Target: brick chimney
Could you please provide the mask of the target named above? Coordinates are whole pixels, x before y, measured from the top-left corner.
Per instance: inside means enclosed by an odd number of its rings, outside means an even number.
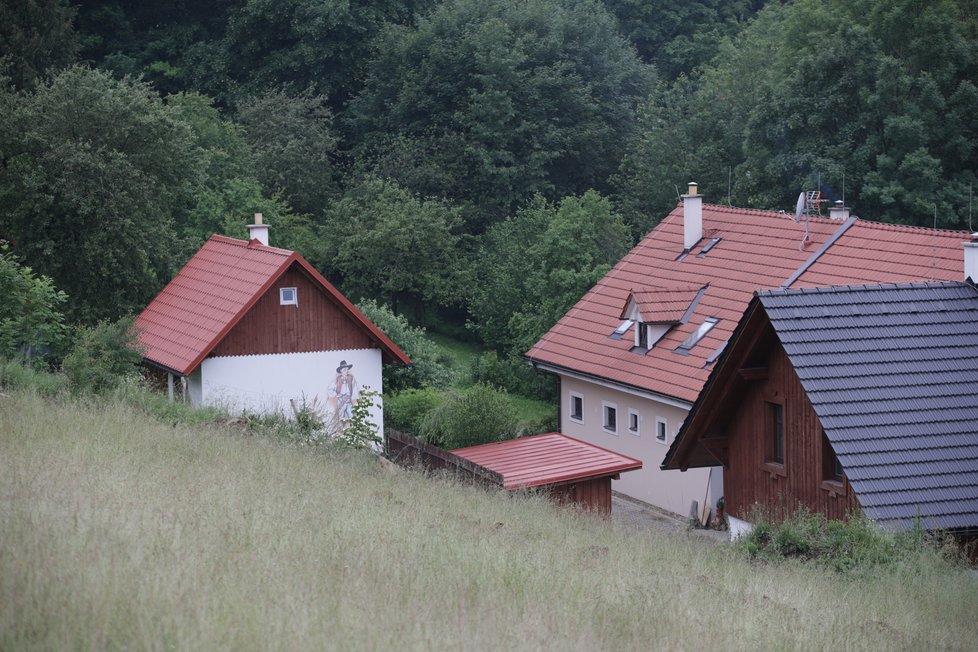
[[[703,236],[702,213],[702,196],[697,194],[697,183],[691,181],[688,185],[688,194],[682,195],[683,207],[684,249],[688,251],[700,241]]]
[[[963,243],[964,249],[964,280],[970,280],[974,282],[978,282],[978,232],[971,234],[969,242]]]
[[[249,240],[258,240],[262,245],[269,246],[269,226],[263,224],[263,215],[260,213],[255,213],[255,223],[248,225],[249,233]]]
[[[847,220],[850,216],[850,211],[849,207],[845,206],[841,200],[837,200],[829,209],[829,218],[836,220]]]

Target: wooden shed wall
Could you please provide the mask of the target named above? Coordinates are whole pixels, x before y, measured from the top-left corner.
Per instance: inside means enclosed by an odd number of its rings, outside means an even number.
[[[754,503],[760,503],[778,514],[791,513],[801,504],[832,519],[843,519],[858,508],[856,498],[844,477],[842,483],[826,482],[824,475],[823,430],[815,412],[787,356],[779,343],[775,343],[766,362],[766,377],[752,380],[742,379],[737,382],[747,383],[737,408],[728,413],[729,466],[724,473],[726,510],[735,517],[746,518]],[[784,464],[780,466],[769,462],[769,408],[767,403],[783,404],[784,442]]]
[[[549,488],[547,492],[556,503],[561,504],[573,503],[577,504],[586,509],[601,514],[610,514],[612,509],[611,476],[605,476],[564,485],[560,485]]]
[[[271,287],[213,350],[211,356],[225,356],[372,348],[377,347],[364,330],[305,274],[295,263]],[[279,290],[284,287],[297,287],[298,305],[280,305]]]

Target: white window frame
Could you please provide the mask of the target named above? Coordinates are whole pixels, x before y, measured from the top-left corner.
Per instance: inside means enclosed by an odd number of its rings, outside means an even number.
[[[641,420],[640,412],[637,410],[629,408],[628,411],[628,421],[627,428],[630,434],[636,436],[640,436]],[[634,416],[635,429],[632,428],[632,422]]]
[[[580,393],[572,391],[569,392],[568,411],[568,417],[572,422],[583,424],[584,422],[584,396]],[[581,412],[579,416],[574,416],[574,400],[579,398],[581,405]]]
[[[666,418],[656,417],[656,423],[655,438],[657,442],[664,445],[668,445],[669,436],[668,421]],[[664,437],[660,439],[659,434],[661,431]]]
[[[602,401],[602,425],[605,432],[616,435],[618,434],[618,407],[616,402]],[[608,420],[609,410],[613,410],[615,417],[615,423],[613,427],[609,426],[609,418]]]
[[[281,287],[280,290],[280,305],[292,305],[297,306],[298,302],[297,287]],[[292,291],[292,296],[291,300],[287,299],[285,295],[287,291]]]

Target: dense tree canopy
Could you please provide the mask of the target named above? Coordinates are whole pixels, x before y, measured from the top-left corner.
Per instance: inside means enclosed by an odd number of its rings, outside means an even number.
[[[192,150],[192,133],[147,85],[127,80],[118,82],[105,73],[75,66],[31,92],[17,93],[7,90],[0,93],[0,169],[0,230],[15,243],[17,253],[40,273],[49,276],[72,298],[69,315],[89,321],[141,308],[168,277],[183,248],[174,228],[174,215],[187,205],[197,172]]]
[[[633,131],[633,105],[645,91],[649,73],[617,30],[616,22],[601,5],[590,0],[447,0],[413,27],[391,28],[383,35],[363,93],[352,104],[348,119],[356,126],[357,152],[381,174],[422,195],[445,197],[464,204],[469,229],[475,233],[505,216],[537,192],[554,199],[602,185],[620,161],[620,141]]]
[[[0,2],[0,74],[8,76],[15,88],[30,88],[48,69],[65,67],[73,63],[78,46],[73,27],[74,11],[65,0],[19,0]]]

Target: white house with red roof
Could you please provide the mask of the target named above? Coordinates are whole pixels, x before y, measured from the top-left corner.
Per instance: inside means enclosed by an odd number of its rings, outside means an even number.
[[[218,405],[235,412],[290,415],[306,406],[317,411],[332,430],[343,427],[350,417],[353,404],[366,387],[379,393],[371,417],[382,431],[382,364],[410,364],[409,358],[298,253],[268,245],[268,228],[257,214],[248,241],[213,235],[135,320],[146,363],[167,372],[172,396],[175,379],[179,379],[192,405]]]
[[[614,481],[614,490],[684,516],[696,500],[702,513],[722,495],[722,467],[691,469],[684,473],[659,469],[664,456],[756,290],[926,280],[960,280],[963,272],[962,242],[968,239],[965,233],[877,223],[850,217],[846,208],[833,209],[831,218],[813,217],[797,221],[789,214],[704,204],[693,183],[681,203],[669,214],[532,347],[525,357],[536,367],[559,377],[559,430],[568,435],[643,461],[643,468]]]

